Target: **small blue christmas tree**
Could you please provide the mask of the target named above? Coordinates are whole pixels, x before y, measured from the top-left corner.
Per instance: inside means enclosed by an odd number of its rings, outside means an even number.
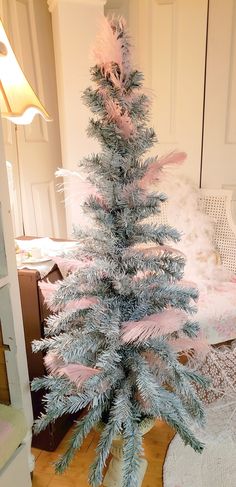
[[[183,154],[172,153],[165,159],[152,158],[144,159],[144,154],[156,141],[154,130],[147,127],[149,100],[142,90],[143,74],[132,68],[130,60],[130,41],[123,19],[114,19],[104,22],[102,34],[96,45],[97,64],[90,70],[95,87],[84,90],[83,99],[96,117],[90,120],[88,134],[98,139],[101,145],[101,153],[86,157],[80,164],[85,170],[91,183],[96,187],[97,193],[89,196],[84,204],[84,211],[94,218],[94,227],[85,231],[76,228],[74,234],[80,245],[72,258],[64,261],[69,270],[68,276],[54,285],[45,284],[43,291],[53,312],[47,321],[46,337],[34,343],[34,351],[46,351],[45,363],[50,375],[33,380],[33,391],[46,387],[45,412],[36,422],[36,431],[40,431],[57,418],[67,413],[86,413],[76,423],[68,449],[56,464],[56,471],[64,472],[85,438],[98,422],[103,421],[104,425],[97,448],[97,454],[90,471],[90,484],[94,487],[101,485],[105,466],[113,440],[117,434],[123,434],[123,487],[136,487],[142,444],[140,422],[145,418],[161,418],[174,428],[185,442],[200,452],[203,447],[192,431],[193,423],[202,423],[204,416],[203,406],[198,398],[194,385],[206,386],[206,380],[188,365],[181,364],[178,357],[186,349],[198,349],[201,343],[198,337],[199,325],[191,319],[197,294],[196,288],[187,288],[182,280],[185,258],[165,243],[178,241],[180,236],[177,230],[166,225],[145,223],[144,219],[159,213],[161,205],[167,198],[163,193],[148,193],[145,188],[151,175],[166,162],[176,162]]]

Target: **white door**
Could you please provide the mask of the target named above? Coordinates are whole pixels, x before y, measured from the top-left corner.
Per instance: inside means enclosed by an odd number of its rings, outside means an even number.
[[[57,97],[52,37],[51,19],[46,0],[2,0],[3,20],[5,24],[16,55],[26,76],[54,121],[47,124],[40,116],[36,116],[32,124],[25,126],[17,126],[16,136],[13,128],[6,124],[4,128],[7,160],[14,166],[13,176],[18,179],[15,183],[15,187],[18,191],[17,196],[21,203],[18,207],[17,221],[23,220],[22,233],[35,236],[66,237],[64,203],[62,194],[56,191],[56,186],[58,182],[55,178],[54,174],[57,168],[61,166],[61,157],[57,105]],[[19,235],[20,222],[14,231]],[[22,209],[22,219],[20,215],[20,205]]]
[[[162,154],[176,148],[186,152],[188,156],[187,162],[181,170],[197,184],[199,184],[202,137],[202,128],[204,93],[204,80],[208,0],[130,0],[126,2],[119,0],[107,0],[107,11],[116,12],[120,7],[120,13],[127,15],[127,8],[125,4],[129,4],[128,21],[135,47],[135,59],[139,68],[144,72],[146,89],[152,100],[152,113],[151,122],[155,129],[159,142],[154,149],[155,153]]]
[[[14,236],[19,236],[24,234],[24,228],[22,211],[21,192],[20,183],[19,160],[17,152],[16,130],[16,126],[10,122],[5,120],[2,120],[5,149],[7,160],[6,159],[10,199],[13,228]]]
[[[202,178],[202,187],[207,188],[220,188],[233,189],[234,211],[234,215],[236,219],[236,0],[211,0],[210,2],[206,81],[205,111],[203,153]]]

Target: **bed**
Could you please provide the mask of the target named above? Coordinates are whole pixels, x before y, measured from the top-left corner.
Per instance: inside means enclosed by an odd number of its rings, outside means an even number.
[[[204,334],[211,344],[221,343],[236,338],[236,233],[236,226],[233,221],[231,208],[232,194],[231,190],[214,190],[202,189],[197,191],[198,206],[198,210],[208,216],[211,225],[213,225],[213,241],[212,245],[217,263],[216,270],[219,269],[218,277],[215,279],[214,284],[211,280],[202,282],[199,276],[197,282],[200,292],[199,299],[197,305],[198,311],[196,317],[200,324]],[[156,219],[159,223],[168,224],[173,224],[169,217],[169,202],[165,202],[162,206],[161,213]],[[186,201],[181,203],[181,208],[175,208],[180,214],[179,222],[184,217],[184,213],[188,198],[186,196]],[[208,257],[205,257],[205,262],[201,263],[203,267],[208,265],[207,262]],[[195,228],[197,224],[197,216],[192,216],[196,221]],[[201,228],[197,231],[201,233]]]

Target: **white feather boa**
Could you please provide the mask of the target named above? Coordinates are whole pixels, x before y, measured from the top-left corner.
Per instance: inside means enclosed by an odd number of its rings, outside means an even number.
[[[182,176],[176,176],[175,172],[169,170],[158,184],[149,189],[161,190],[168,195],[167,214],[168,223],[178,229],[182,234],[182,240],[175,246],[186,255],[186,262],[184,279],[195,282],[201,290],[215,287],[220,282],[230,281],[232,277],[232,273],[223,268],[219,261],[214,244],[214,221],[199,209],[198,204],[199,190],[189,181]]]

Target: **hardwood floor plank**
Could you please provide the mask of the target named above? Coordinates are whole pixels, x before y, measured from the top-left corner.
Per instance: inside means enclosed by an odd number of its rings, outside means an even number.
[[[42,451],[42,450],[35,448],[32,447],[31,449],[33,456],[34,454],[35,460],[37,460]]]
[[[87,437],[81,449],[76,455],[69,468],[63,475],[55,475],[53,463],[66,448],[70,434],[70,430],[64,438],[55,452],[48,452],[36,449],[31,449],[36,458],[36,464],[33,479],[33,487],[89,487],[88,480],[87,481],[89,465],[91,464],[95,454],[95,450],[99,436],[97,432],[93,431]],[[157,421],[155,425],[150,432],[145,435],[144,440],[144,444],[145,454],[148,461],[148,468],[143,483],[142,487],[163,487],[162,482],[162,469],[167,448],[174,434],[173,430],[162,421]]]
[[[50,480],[55,476],[51,475],[41,473],[35,472],[34,472],[33,479],[33,487],[48,487],[49,485]]]

